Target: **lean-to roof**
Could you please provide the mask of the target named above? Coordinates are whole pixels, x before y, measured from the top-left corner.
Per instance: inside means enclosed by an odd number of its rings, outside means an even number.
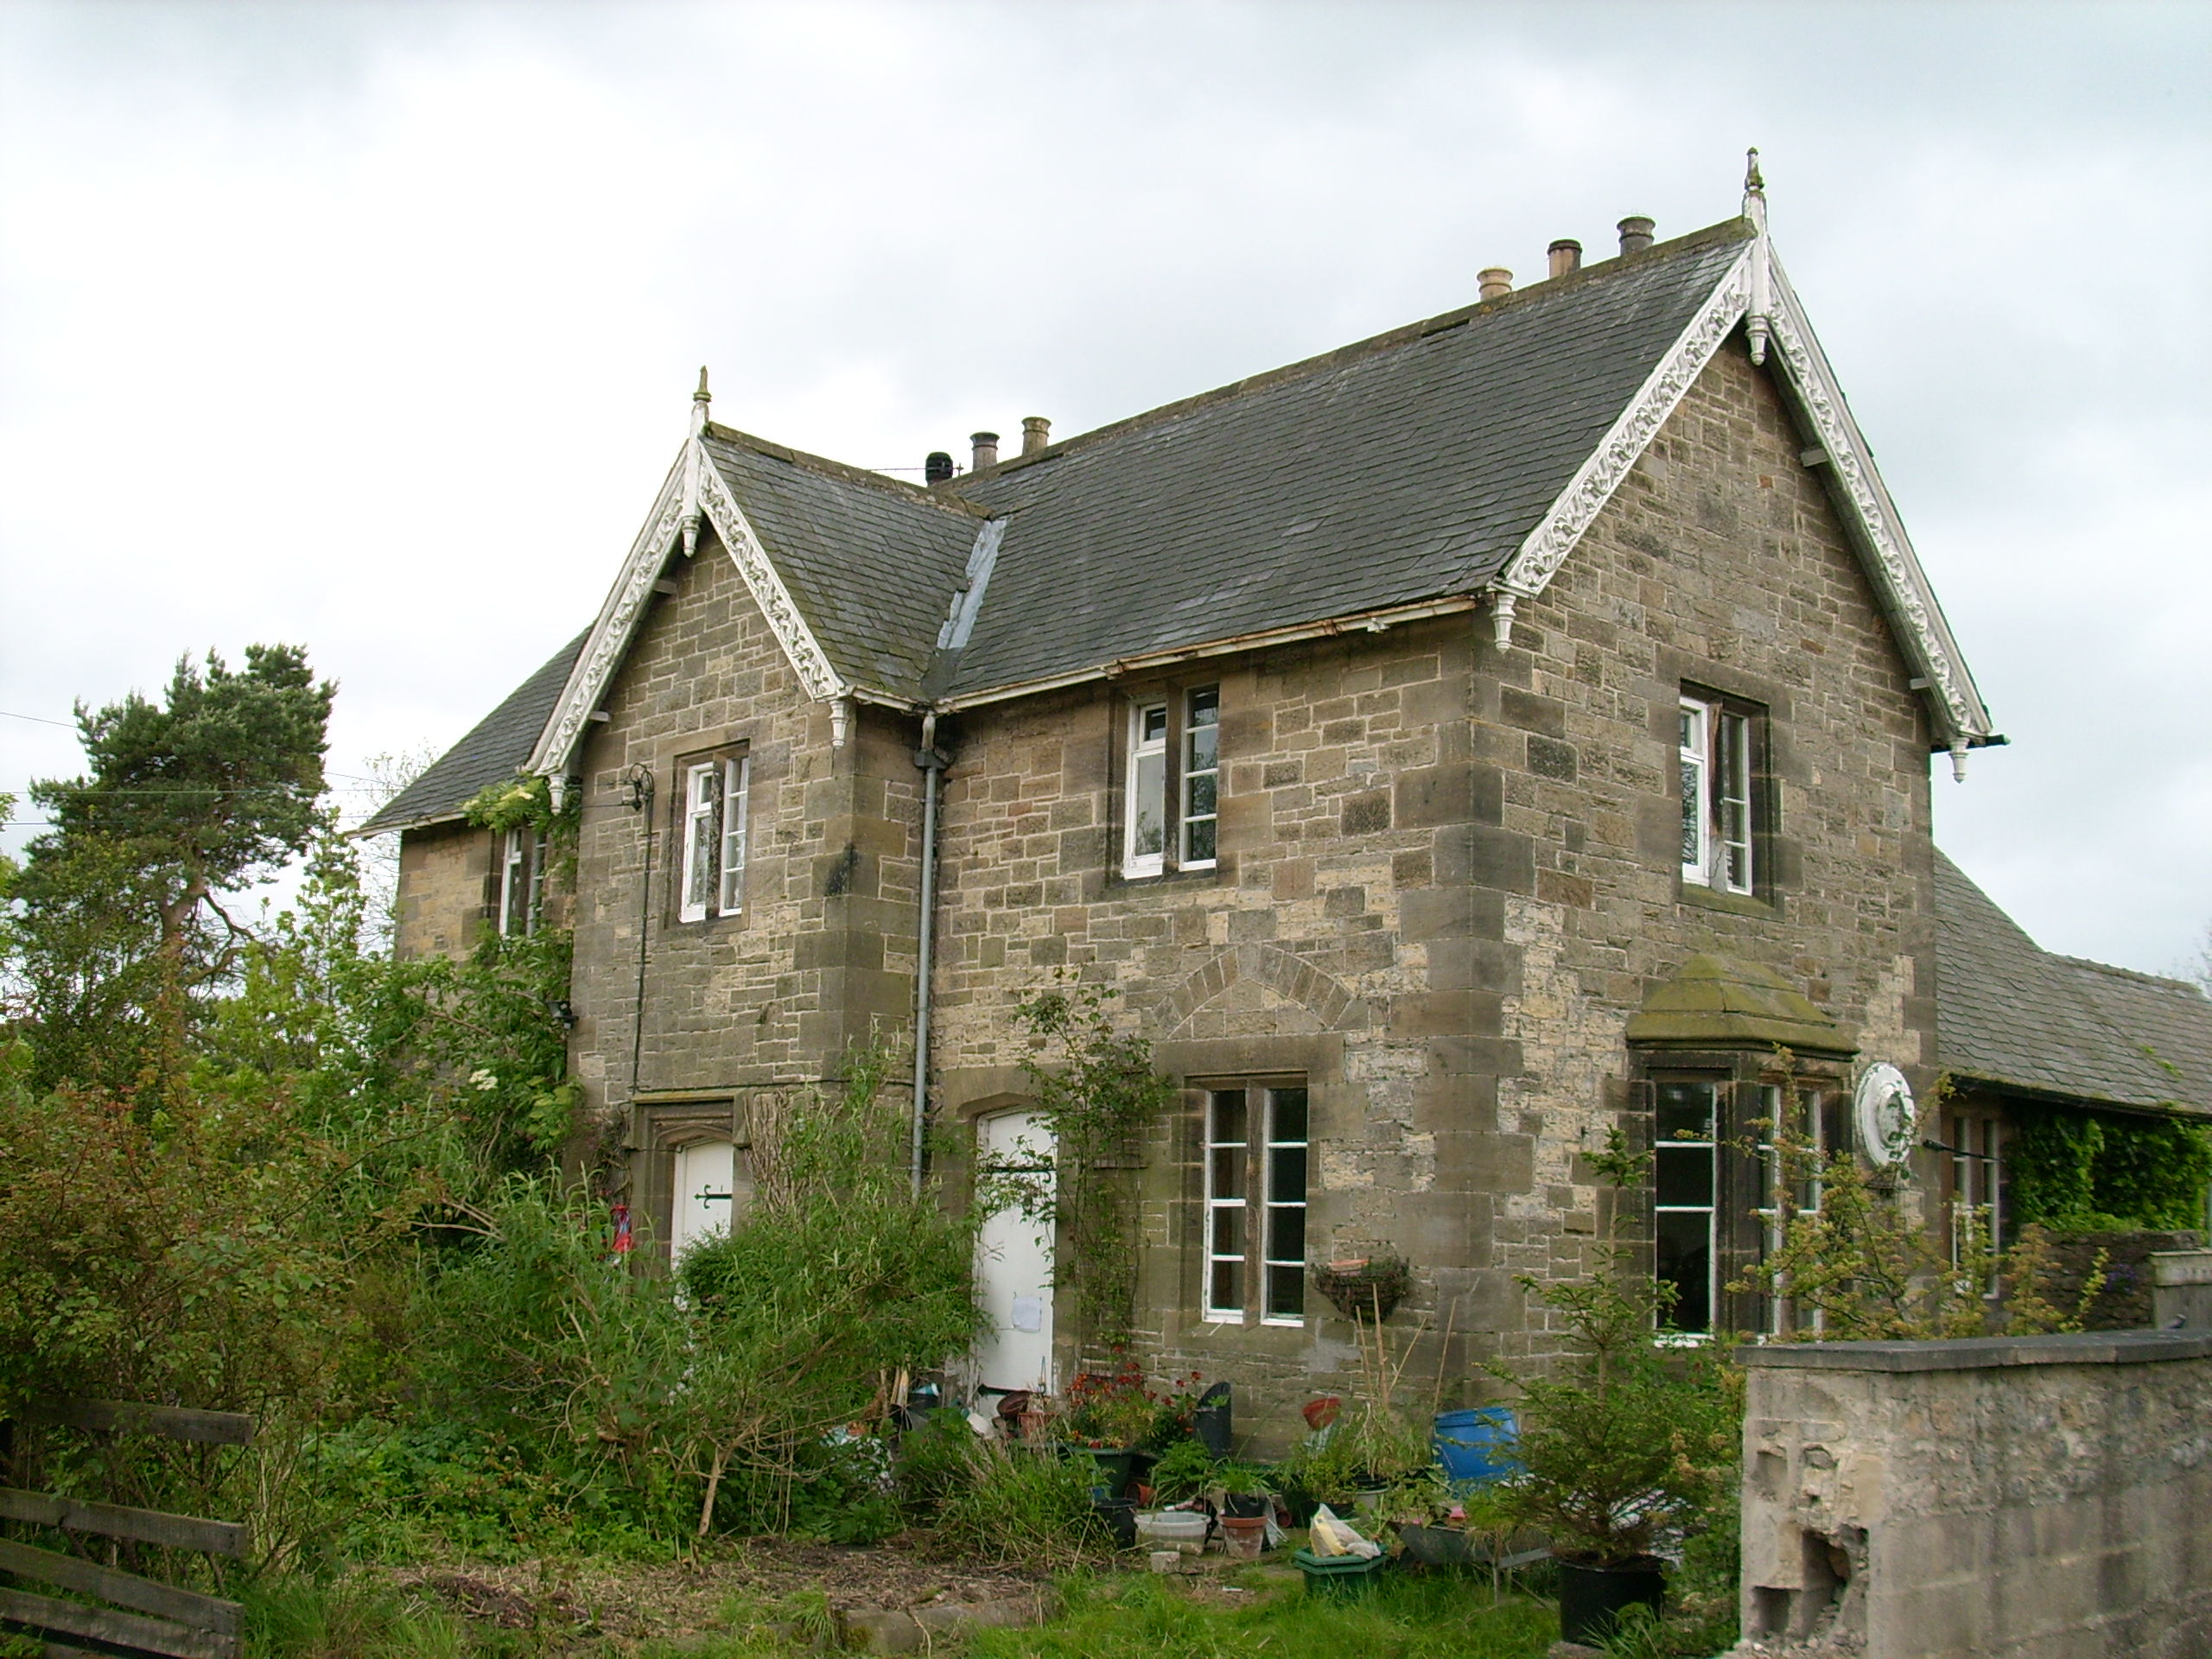
[[[1935,857],[1938,961],[1938,1063],[1955,1075],[2053,1097],[2133,1107],[2174,1105],[2212,1113],[2212,1003],[2192,984],[2044,951],[1940,850]]]

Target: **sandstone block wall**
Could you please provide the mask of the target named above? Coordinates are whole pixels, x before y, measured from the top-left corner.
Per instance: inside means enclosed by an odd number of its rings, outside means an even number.
[[[658,599],[602,704],[607,714],[585,747],[575,906],[575,1065],[591,1113],[609,1129],[620,1119],[637,1153],[632,1173],[641,1198],[657,1192],[653,1160],[668,1156],[651,1108],[691,1124],[702,1101],[730,1101],[739,1124],[758,1090],[804,1088],[833,1077],[848,1050],[878,1035],[909,1057],[893,1068],[894,1084],[909,1072],[917,919],[916,849],[919,781],[910,727],[862,706],[842,747],[834,746],[830,708],[808,699],[731,560],[709,535],[692,559],[671,562],[675,592]],[[697,923],[677,920],[683,757],[728,745],[745,745],[750,758],[749,846],[743,913]],[[632,769],[644,768],[654,785],[649,811],[624,804]]]
[[[1743,1643],[1738,1654],[1904,1659],[2190,1659],[2212,1649],[2212,1333],[2139,1332],[1944,1342],[1777,1345],[1745,1351],[1749,1378],[1743,1484]]]
[[[1586,1271],[1600,1204],[1584,1156],[1631,1114],[1624,1026],[1653,984],[1701,950],[1745,957],[1773,967],[1857,1033],[1865,1058],[1891,1060],[1926,1084],[1933,1026],[1927,725],[1887,626],[1772,386],[1735,346],[1715,360],[1542,599],[1525,605],[1509,652],[1490,644],[1488,616],[1449,618],[970,711],[951,724],[938,996],[939,1103],[953,1118],[1020,1097],[1012,1007],[1062,968],[1120,990],[1127,1023],[1152,1038],[1163,1068],[1190,1079],[1287,1071],[1310,1081],[1315,1135],[1309,1256],[1396,1249],[1414,1263],[1417,1284],[1391,1329],[1417,1347],[1408,1376],[1484,1389],[1472,1361],[1541,1362],[1559,1338],[1516,1277],[1555,1280]],[[1315,1297],[1302,1330],[1198,1319],[1200,1093],[1151,1148],[1146,1189],[1145,1344],[1167,1370],[1192,1365],[1240,1383],[1240,1422],[1287,1432],[1296,1399],[1351,1384],[1352,1332]],[[1134,883],[1119,876],[1120,758],[1128,698],[1217,683],[1224,782],[1218,870]],[[1769,710],[1764,880],[1754,897],[1715,896],[1679,880],[1675,706],[1684,683],[1751,700]]]
[[[394,949],[401,959],[417,959],[434,955],[463,957],[474,947],[482,928],[497,916],[493,866],[495,836],[493,832],[456,821],[404,832],[401,840]]]

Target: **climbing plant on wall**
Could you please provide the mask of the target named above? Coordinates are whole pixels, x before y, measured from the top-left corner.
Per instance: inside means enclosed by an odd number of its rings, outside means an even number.
[[[1075,984],[1063,973],[1052,989],[1017,1006],[1017,1018],[1035,1045],[1021,1064],[1034,1090],[1037,1112],[1056,1137],[1058,1171],[1052,1217],[1058,1230],[1055,1287],[1071,1294],[1082,1338],[1093,1346],[1124,1341],[1133,1323],[1138,1265],[1137,1177],[1145,1134],[1175,1099],[1175,1084],[1154,1071],[1149,1042],[1139,1036],[1117,1033],[1108,1011],[1113,990]]]
[[[2178,1120],[2072,1109],[2049,1109],[2023,1112],[2017,1121],[2006,1149],[2012,1215],[2022,1225],[2035,1223],[2069,1231],[2134,1227],[2160,1230],[2196,1229],[2205,1225],[2207,1186],[2212,1180],[2212,1134],[2204,1126]]]

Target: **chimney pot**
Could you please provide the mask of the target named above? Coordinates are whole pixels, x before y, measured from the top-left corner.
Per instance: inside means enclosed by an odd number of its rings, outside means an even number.
[[[1626,255],[1642,252],[1654,245],[1655,221],[1649,217],[1631,216],[1618,221],[1621,254]]]
[[[1549,277],[1557,278],[1578,270],[1581,263],[1582,245],[1578,240],[1560,239],[1553,242],[1548,248]]]
[[[979,472],[995,466],[998,461],[998,448],[1000,435],[995,432],[979,431],[971,435],[971,442],[973,447],[972,470]]]
[[[952,456],[947,452],[929,452],[925,458],[924,471],[925,484],[935,485],[948,481],[952,478],[954,471]]]
[[[1502,298],[1512,293],[1513,273],[1510,270],[1492,267],[1478,272],[1479,300],[1488,302]]]
[[[1025,457],[1049,447],[1051,422],[1046,417],[1033,416],[1022,418],[1023,439],[1021,453]]]

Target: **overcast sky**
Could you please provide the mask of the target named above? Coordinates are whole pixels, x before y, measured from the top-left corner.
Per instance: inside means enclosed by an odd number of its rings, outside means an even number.
[[[1602,257],[1622,215],[1650,213],[1668,236],[1733,215],[1745,145],[1762,148],[1777,247],[1837,366],[1999,726],[2014,744],[1936,784],[1941,841],[2046,946],[2158,972],[2191,958],[2212,915],[2212,8],[2194,5],[1138,4],[136,4],[0,3],[0,791],[79,765],[67,721],[73,701],[160,686],[178,652],[290,639],[340,683],[332,769],[352,789],[377,753],[448,744],[594,613],[683,435],[696,366],[712,365],[717,420],[867,467],[899,467],[1043,413],[1061,436],[1470,301],[1484,265],[1541,276],[1548,241],[1573,235]]]

